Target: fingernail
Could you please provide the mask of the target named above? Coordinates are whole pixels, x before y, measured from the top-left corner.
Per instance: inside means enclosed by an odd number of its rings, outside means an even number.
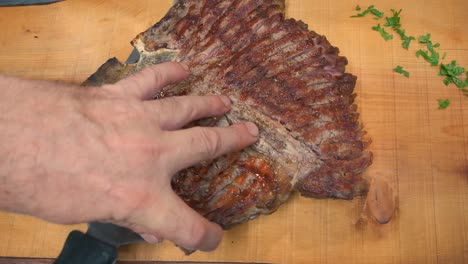
[[[156,236],[149,234],[140,234],[143,239],[147,242],[151,244],[158,244],[162,242],[162,239],[156,237]]]
[[[188,65],[184,63],[179,63],[184,69],[185,70],[189,72],[190,70],[190,69]]]
[[[258,137],[259,133],[259,129],[258,128],[255,124],[251,122],[248,122],[245,124],[248,131],[252,136],[257,137]]]
[[[231,100],[226,96],[220,96],[220,98],[226,107],[230,108],[232,104]]]

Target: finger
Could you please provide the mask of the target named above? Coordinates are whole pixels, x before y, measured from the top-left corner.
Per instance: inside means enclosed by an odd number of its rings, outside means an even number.
[[[147,107],[158,116],[159,123],[162,129],[169,130],[179,129],[188,123],[192,121],[207,117],[220,116],[228,112],[231,106],[231,102],[229,98],[225,96],[183,96],[181,97],[171,97],[160,100],[146,102]]]
[[[184,249],[192,250],[213,251],[219,244],[223,235],[222,229],[217,225],[208,221],[188,206],[178,197],[173,192],[163,195],[163,200],[143,212],[138,219],[138,224],[144,228],[146,237],[164,238],[173,242]]]
[[[187,66],[174,62],[167,62],[160,64],[147,67],[136,73],[118,82],[111,87],[125,95],[128,95],[139,99],[146,100],[153,99],[161,89],[168,85],[177,83],[188,77],[189,73]]]
[[[155,236],[155,235],[147,233],[141,233],[140,235],[147,243],[154,244],[158,244],[163,242],[163,239]]]
[[[236,124],[229,127],[197,127],[168,133],[166,142],[172,145],[169,149],[171,149],[167,156],[170,176],[181,170],[199,163],[206,160],[210,160],[225,154],[240,150],[256,142],[258,137],[259,132],[256,124],[250,123],[246,123]]]

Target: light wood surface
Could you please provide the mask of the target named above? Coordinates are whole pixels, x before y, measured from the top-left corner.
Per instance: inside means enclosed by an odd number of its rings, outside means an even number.
[[[448,52],[446,61],[457,59],[460,64],[468,67],[468,34],[466,30],[467,0],[383,1],[288,0],[287,10],[288,16],[304,20],[312,29],[325,35],[347,56],[350,62],[348,69],[359,77],[357,91],[362,120],[374,143],[371,147],[375,155],[374,165],[366,173],[371,177],[381,177],[390,181],[398,198],[398,209],[394,218],[388,225],[377,225],[362,212],[364,200],[346,201],[305,199],[296,195],[273,215],[265,216],[227,232],[220,248],[212,253],[196,253],[188,257],[168,242],[158,246],[144,245],[129,246],[121,250],[121,258],[127,260],[218,261],[248,261],[289,263],[468,263],[468,100],[453,86],[445,88],[436,68],[415,57],[416,43],[406,52],[398,39],[386,42],[370,28],[378,23],[371,18],[350,19],[356,5],[366,6],[372,4],[385,11],[403,8],[402,23],[409,34],[417,36],[431,32],[434,40],[441,43],[441,50]],[[68,81],[78,83],[83,81],[110,57],[126,58],[132,48],[128,43],[137,34],[161,18],[170,6],[171,0],[70,0],[54,5],[34,7],[0,8],[0,73],[18,76]],[[85,226],[67,227],[50,224],[28,217],[2,213],[0,217],[0,256],[39,257],[56,257],[66,236],[72,228],[84,230]],[[437,110],[437,98],[450,98],[453,104],[446,110]],[[391,72],[399,64],[412,73],[409,79]]]
[[[53,264],[54,260],[55,259],[48,259],[26,258],[16,258],[0,257],[0,264]],[[217,262],[177,262],[169,261],[171,262],[161,261],[117,261],[117,263],[115,264],[262,264],[260,263],[237,263],[239,262],[234,263],[228,262],[230,263],[224,262],[221,263]]]

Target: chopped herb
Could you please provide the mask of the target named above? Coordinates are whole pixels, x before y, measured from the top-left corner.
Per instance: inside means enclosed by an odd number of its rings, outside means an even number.
[[[420,43],[428,43],[426,42],[430,41],[431,35],[429,32],[427,35],[423,35],[418,38],[420,39],[418,39]]]
[[[407,77],[408,78],[410,77],[410,73],[408,71],[404,70],[402,66],[397,66],[394,70],[395,72],[403,75]]]
[[[384,13],[376,9],[375,9],[374,5],[371,5],[365,10],[361,13],[359,13],[353,16],[350,17],[354,18],[359,17],[363,17],[370,13],[372,14],[378,19],[382,18],[384,15]],[[356,8],[356,11],[359,11],[361,10],[361,8],[358,5]],[[359,8],[359,10],[358,10],[358,6]]]
[[[415,37],[411,36],[410,37],[406,36],[403,36],[402,38],[403,42],[402,44],[403,48],[408,49],[412,40],[415,40]]]
[[[418,58],[422,56],[423,58],[434,66],[436,66],[439,64],[440,54],[434,49],[440,47],[440,43],[433,44],[430,38],[431,38],[431,34],[427,34],[419,37],[419,43],[426,44],[428,51],[421,50],[421,49],[417,51],[416,55]]]
[[[457,66],[457,61],[453,61],[449,64],[441,64],[440,72],[439,75],[442,76],[446,77],[446,79],[444,79],[444,84],[447,86],[452,83],[454,83],[459,89],[467,90],[464,88],[468,86],[468,72],[466,73],[467,77],[465,81],[461,80],[457,77],[465,73],[465,69],[461,67]]]
[[[432,52],[429,56],[429,52],[425,51],[424,51],[420,49],[416,53],[416,55],[418,58],[422,56],[423,58],[434,66],[437,66],[439,62],[439,55],[440,54]]]
[[[449,64],[442,64],[441,67],[440,76],[451,76],[456,77],[460,75],[465,72],[465,69],[459,66],[457,66],[457,62],[455,61],[453,61]]]
[[[392,17],[386,17],[387,22],[384,26],[388,27],[392,27],[392,29],[396,31],[399,36],[401,37],[402,43],[402,47],[406,49],[410,49],[409,48],[411,41],[415,40],[415,37],[411,36],[407,36],[405,33],[405,30],[401,29],[401,20],[400,15],[402,11],[401,8],[398,12],[393,9],[390,10],[394,13]]]
[[[419,42],[422,44],[426,44],[428,48],[429,51],[433,50],[433,48],[437,48],[441,46],[440,45],[439,43],[433,44],[430,38],[431,38],[431,34],[427,34],[419,37]]]
[[[404,48],[408,50],[408,49],[410,45],[411,41],[415,40],[415,37],[411,36],[407,36],[405,33],[405,32],[406,31],[399,28],[395,30],[400,36],[403,41],[402,45],[403,47]]]
[[[398,34],[402,41],[402,47],[408,50],[412,41],[417,39],[413,36],[408,36],[402,27],[401,22],[401,17],[402,9],[398,10],[391,9],[392,15],[391,17],[385,17],[386,22],[382,27],[380,23],[376,26],[372,27],[372,30],[379,32],[385,41],[391,40],[395,37],[391,33],[387,32],[384,27],[390,28]],[[449,64],[440,63],[440,71],[439,75],[445,77],[443,82],[447,86],[453,83],[455,85],[459,88],[464,95],[468,97],[468,72],[463,68],[457,65],[456,61],[453,61]],[[447,53],[443,53],[442,58],[440,58],[440,53],[436,49],[440,47],[440,43],[433,43],[431,39],[431,34],[421,35],[418,39],[419,43],[424,44],[428,49],[418,49],[415,56],[422,57],[433,66],[438,66],[441,60],[445,60]],[[364,10],[358,5],[354,8],[358,13],[351,17],[363,17],[369,14],[373,15],[375,20],[378,20],[384,17],[384,13],[378,10],[372,4]],[[397,66],[393,71],[409,78],[411,74],[401,66]],[[439,109],[446,109],[450,104],[450,100],[438,99]],[[466,76],[464,82],[461,77],[464,73]]]
[[[375,6],[369,6],[368,9],[365,10],[361,13],[359,13],[353,16],[350,17],[354,18],[363,17],[367,15],[369,12],[370,14],[370,8],[372,8]],[[356,10],[359,11],[361,10]]]
[[[393,16],[391,17],[386,17],[387,22],[384,26],[388,27],[392,27],[395,30],[399,29],[401,26],[400,19],[401,21],[400,14],[402,12],[401,8],[398,12],[393,9],[391,9]]]
[[[379,32],[386,42],[387,41],[393,39],[393,35],[392,35],[385,31],[385,29],[380,26],[380,24],[379,24],[376,26],[372,27],[373,30]]]
[[[440,110],[448,108],[450,104],[451,103],[449,99],[444,100],[442,99],[437,99],[437,100],[439,104],[439,109],[442,109]]]
[[[373,8],[369,11],[375,16],[377,17],[375,18],[382,18],[384,15],[384,13],[374,8]]]

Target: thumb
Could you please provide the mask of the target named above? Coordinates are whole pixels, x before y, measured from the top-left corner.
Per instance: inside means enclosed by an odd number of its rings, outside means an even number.
[[[187,205],[174,193],[170,191],[170,194],[162,195],[163,199],[159,204],[155,204],[140,214],[136,223],[146,231],[143,232],[146,236],[166,239],[185,249],[192,250],[212,251],[217,248],[223,236],[223,232],[220,226],[207,220]]]
[[[189,73],[187,66],[174,62],[168,62],[159,64],[147,67],[136,73],[118,82],[114,85],[108,87],[112,90],[117,91],[124,95],[129,95],[138,99],[147,100],[153,99],[165,86],[177,83],[188,77]]]

